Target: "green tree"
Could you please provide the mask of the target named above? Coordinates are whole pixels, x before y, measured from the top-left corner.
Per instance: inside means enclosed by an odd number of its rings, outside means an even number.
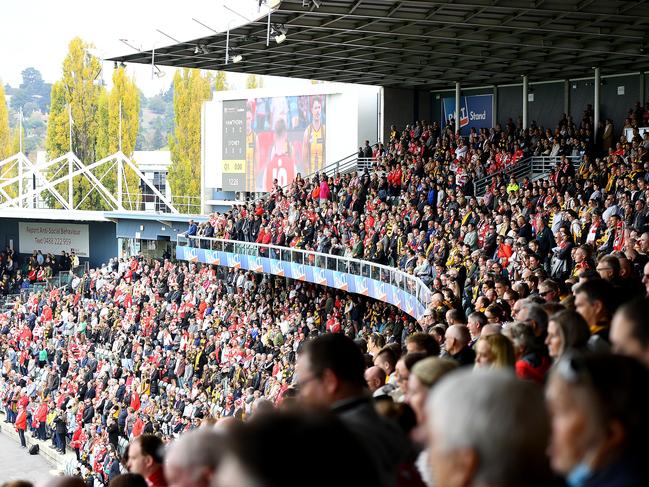
[[[199,70],[186,68],[182,70],[177,70],[174,76],[173,90],[174,94],[174,131],[169,140],[172,162],[168,177],[173,195],[196,197],[200,196],[201,173],[201,110],[203,102],[211,99],[212,78],[210,74],[202,74]],[[224,87],[224,77],[217,73],[216,79],[217,87]]]

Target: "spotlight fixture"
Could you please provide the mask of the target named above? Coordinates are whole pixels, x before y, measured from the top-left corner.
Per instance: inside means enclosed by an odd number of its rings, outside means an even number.
[[[120,64],[121,69],[122,68],[126,68],[126,64],[122,61]]]
[[[234,62],[235,64],[240,62],[243,60],[243,56],[242,55],[237,53],[233,53],[231,59],[233,64]]]
[[[155,70],[155,72],[154,73],[157,78],[161,78],[165,76],[166,73],[161,70],[158,66],[154,66]]]
[[[281,44],[286,40],[287,36],[287,28],[282,24],[273,24],[272,27],[272,31],[271,35],[274,39],[277,44]]]
[[[305,7],[315,6],[316,8],[320,8],[322,3],[321,0],[303,0],[302,2],[302,6]]]
[[[201,54],[201,53],[205,55],[209,54],[210,51],[209,50],[205,44],[196,44],[196,45],[194,49],[194,55]]]
[[[116,60],[114,63],[114,69],[117,69],[118,67],[118,63]]]

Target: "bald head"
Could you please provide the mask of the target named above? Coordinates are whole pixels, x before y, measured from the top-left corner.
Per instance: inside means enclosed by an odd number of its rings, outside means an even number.
[[[492,335],[496,335],[501,333],[501,325],[499,324],[486,324],[482,329],[480,337],[486,337]]]
[[[372,393],[384,385],[386,381],[386,374],[384,370],[380,367],[376,366],[372,366],[365,371],[364,376],[369,388]]]
[[[222,457],[222,447],[225,437],[212,429],[201,428],[185,433],[177,440],[171,444],[165,457],[164,470],[169,487],[209,486]]]
[[[471,339],[470,332],[466,325],[453,325],[448,327],[445,334],[445,343],[447,352],[453,355],[459,352],[470,343]]]

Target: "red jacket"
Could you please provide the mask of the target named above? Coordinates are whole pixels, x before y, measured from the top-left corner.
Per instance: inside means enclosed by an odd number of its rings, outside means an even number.
[[[35,415],[37,420],[41,423],[45,423],[47,419],[48,411],[48,409],[47,404],[41,404],[37,409]]]
[[[15,424],[16,430],[26,430],[27,426],[27,417],[26,412],[23,408],[18,414]]]

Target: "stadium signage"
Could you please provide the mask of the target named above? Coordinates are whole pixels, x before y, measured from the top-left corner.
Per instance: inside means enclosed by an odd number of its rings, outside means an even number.
[[[489,128],[494,125],[493,114],[493,105],[494,99],[492,94],[482,95],[464,96],[460,98],[460,111],[459,118],[461,135],[468,135],[472,128],[478,130],[482,128]],[[441,116],[443,125],[455,117],[455,97],[448,97],[443,99]]]
[[[394,305],[418,320],[423,315],[425,308],[415,295],[394,285],[366,277],[304,264],[293,263],[265,257],[253,256],[182,246],[178,245],[176,249],[176,258],[182,260],[211,264],[218,261],[234,268],[266,273],[323,285],[353,293],[371,297]]]
[[[31,254],[35,251],[40,251],[44,254],[62,255],[63,252],[69,253],[73,251],[80,257],[89,257],[89,232],[87,224],[46,223],[35,223],[19,222],[19,252],[23,254]]]

